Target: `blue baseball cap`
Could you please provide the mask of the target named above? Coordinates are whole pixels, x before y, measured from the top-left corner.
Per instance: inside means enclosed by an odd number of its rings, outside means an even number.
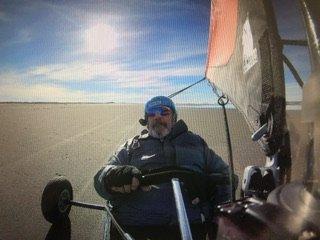
[[[166,109],[164,107],[170,108],[174,114],[176,111],[175,105],[171,99],[165,96],[157,96],[155,97],[154,97],[147,102],[145,106],[145,113],[148,114],[154,114],[158,113],[162,114]]]

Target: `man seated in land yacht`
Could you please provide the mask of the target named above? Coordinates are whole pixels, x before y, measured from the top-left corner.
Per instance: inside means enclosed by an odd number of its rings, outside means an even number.
[[[95,187],[100,196],[108,200],[112,204],[115,217],[125,230],[136,239],[180,239],[180,235],[174,198],[171,183],[165,183],[155,186],[141,186],[138,179],[141,171],[170,166],[177,166],[187,168],[203,174],[220,173],[228,174],[229,168],[225,162],[207,146],[206,142],[199,136],[189,131],[187,126],[183,120],[177,121],[177,113],[175,105],[169,97],[157,96],[148,101],[145,106],[145,120],[148,132],[137,136],[125,142],[109,160],[107,164],[95,175]],[[187,189],[183,189],[184,201],[193,236],[193,239],[205,239],[205,229],[204,218],[207,222],[212,218],[211,214],[213,206],[230,199],[230,186],[217,186],[210,190],[210,199],[202,200],[197,197],[193,199],[188,198]],[[114,228],[111,228],[111,239],[121,239]]]

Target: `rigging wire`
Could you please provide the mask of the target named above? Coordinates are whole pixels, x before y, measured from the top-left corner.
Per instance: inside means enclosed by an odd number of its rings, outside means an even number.
[[[182,89],[176,92],[169,95],[169,96],[167,97],[172,98],[184,91],[201,82],[207,79],[205,78],[207,77],[203,77],[202,79]]]
[[[234,171],[233,158],[231,141],[229,128],[227,115],[225,105],[227,105],[229,101],[229,99],[224,95],[223,95],[218,99],[218,103],[223,109],[224,116],[225,128],[227,137],[228,147],[228,156],[230,167],[231,172],[229,175],[230,184],[231,192],[231,197],[233,203],[235,200],[235,189],[233,185],[234,185]]]
[[[229,177],[231,192],[231,198],[232,202],[235,202],[235,192],[236,188],[234,187],[235,181],[234,167],[233,160],[233,156],[231,140],[230,134],[228,121],[227,114],[225,106],[229,103],[229,100],[227,96],[223,94],[221,96],[218,92],[215,86],[211,82],[210,86],[211,85],[213,91],[218,98],[218,103],[222,108],[223,110],[225,127],[227,140],[228,150],[228,156],[230,171]]]

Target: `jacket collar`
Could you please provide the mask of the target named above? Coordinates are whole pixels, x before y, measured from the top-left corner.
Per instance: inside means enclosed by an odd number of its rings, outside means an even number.
[[[183,120],[180,120],[176,122],[171,131],[168,135],[167,138],[169,139],[173,139],[180,135],[180,134],[184,133],[188,131],[188,128],[186,124]]]

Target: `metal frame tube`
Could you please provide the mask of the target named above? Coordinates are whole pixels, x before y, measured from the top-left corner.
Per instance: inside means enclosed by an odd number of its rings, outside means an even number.
[[[288,58],[283,54],[282,56],[283,58],[284,63],[286,64],[293,75],[297,82],[301,88],[303,87],[304,83],[297,71]]]
[[[101,210],[107,212],[108,216],[110,217],[112,222],[116,228],[123,239],[130,240],[134,240],[132,236],[131,238],[131,235],[125,232],[118,223],[111,212],[109,207],[106,205],[90,204],[76,201],[70,200],[69,204],[73,206],[76,206],[90,209]]]
[[[285,45],[300,46],[308,46],[308,44],[307,40],[297,40],[285,39],[281,39],[282,44]]]
[[[105,206],[104,205],[90,204],[76,201],[70,200],[69,204],[73,206],[76,206],[90,209],[101,210],[105,210]]]
[[[181,234],[181,238],[184,240],[192,240],[192,236],[190,227],[186,211],[182,195],[180,185],[179,179],[175,178],[174,177],[171,181],[172,183],[175,201],[176,205],[177,213],[179,224]]]

